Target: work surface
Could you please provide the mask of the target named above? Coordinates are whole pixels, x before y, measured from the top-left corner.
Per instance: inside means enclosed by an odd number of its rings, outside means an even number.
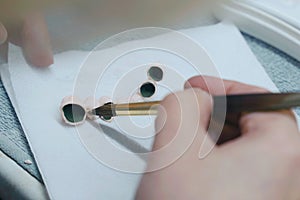
[[[1,81],[0,84],[0,101],[1,105],[0,116],[0,149],[25,169],[33,176],[42,182],[42,181],[27,143],[26,139],[8,98]],[[257,58],[265,68],[270,77],[281,91],[300,90],[300,63],[274,48],[250,36],[244,35],[247,41]],[[28,160],[33,161],[33,163],[29,165]]]

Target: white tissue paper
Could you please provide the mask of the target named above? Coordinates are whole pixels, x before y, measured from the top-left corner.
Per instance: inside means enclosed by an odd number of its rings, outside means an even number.
[[[159,36],[137,41],[132,41],[113,47],[95,52],[90,56],[90,52],[78,51],[65,52],[55,55],[55,64],[48,69],[39,69],[29,66],[23,58],[21,50],[15,46],[10,46],[9,63],[1,68],[1,75],[6,88],[16,110],[36,160],[50,197],[54,199],[133,199],[140,180],[141,175],[128,172],[130,168],[143,169],[143,161],[134,154],[122,157],[109,148],[106,149],[107,141],[111,142],[116,147],[127,151],[146,152],[151,149],[154,130],[152,117],[130,118],[119,118],[110,123],[100,122],[108,127],[102,129],[106,134],[98,127],[87,122],[79,127],[71,127],[64,124],[61,119],[59,107],[62,99],[87,84],[94,81],[91,74],[102,72],[106,75],[99,79],[98,86],[89,90],[78,92],[79,98],[85,98],[93,95],[97,98],[104,96],[111,98],[116,101],[125,101],[130,95],[132,100],[141,100],[135,92],[139,85],[147,80],[147,63],[161,63],[174,69],[165,68],[165,75],[158,92],[151,100],[156,100],[160,99],[169,92],[182,89],[184,81],[190,77],[199,74],[188,62],[173,54],[157,49],[148,49],[125,54],[112,62],[110,67],[104,70],[105,66],[101,66],[102,61],[97,59],[105,57],[108,61],[122,49],[143,44],[158,44],[167,40],[172,44],[172,37]],[[239,31],[233,25],[220,23],[216,25],[185,30],[181,31],[205,49],[200,52],[198,65],[205,66],[200,73],[209,75],[214,73],[210,68],[216,66],[220,73],[221,77],[263,87],[273,91],[278,90],[250,50]],[[112,165],[100,161],[97,155],[103,153]],[[91,68],[78,77],[85,63],[89,63]],[[125,125],[132,122],[136,123],[136,129]],[[125,169],[120,171],[113,169],[125,164]],[[177,76],[177,81],[171,81]]]

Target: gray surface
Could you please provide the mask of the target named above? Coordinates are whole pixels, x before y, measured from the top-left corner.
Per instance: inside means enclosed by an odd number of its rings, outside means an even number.
[[[259,61],[263,66],[268,74],[279,89],[282,92],[292,91],[296,91],[300,92],[300,62],[294,59],[286,54],[275,48],[255,38],[248,35],[244,34],[246,40]],[[295,110],[299,116],[300,114],[300,109]]]
[[[0,148],[3,152],[14,160],[32,175],[42,182],[40,175],[33,158],[32,154],[30,150],[26,139],[16,115],[10,102],[3,86],[2,82],[0,80],[0,102],[1,106],[0,115]],[[31,160],[33,163],[30,165],[24,163],[25,160]]]
[[[42,180],[38,171],[35,162],[31,165],[25,165],[24,160],[28,159],[33,161],[34,160],[23,132],[17,119],[3,86],[0,80],[0,101],[1,105],[0,116],[0,149],[20,165],[32,175],[42,182]],[[245,35],[245,38],[252,50],[277,86],[282,91],[300,91],[300,63],[294,59],[274,48],[250,36]],[[90,49],[91,46],[88,43],[84,49]]]
[[[43,184],[42,184],[36,179],[28,173],[27,173],[16,163],[5,155],[0,151],[0,175],[1,179],[0,184],[0,194],[1,198],[6,199],[12,200],[16,199],[29,200],[47,200],[49,199],[45,188]]]

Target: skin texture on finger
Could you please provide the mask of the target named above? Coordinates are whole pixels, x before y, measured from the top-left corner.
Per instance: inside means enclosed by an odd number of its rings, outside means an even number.
[[[153,150],[159,149],[171,142],[173,138],[183,130],[188,130],[191,132],[198,132],[198,128],[201,131],[206,131],[209,120],[210,122],[210,118],[212,107],[212,100],[210,96],[205,92],[199,89],[188,89],[188,90],[181,92],[176,93],[168,96],[161,102],[161,107],[160,111],[156,120],[156,130],[161,130],[157,135],[154,143]],[[204,139],[204,134],[200,136]]]
[[[50,38],[49,38],[47,26],[43,16],[38,13],[34,13],[36,14],[31,14],[25,17],[22,25],[23,25],[21,32],[21,43],[24,55],[28,63],[34,66],[41,67],[45,67],[50,66],[53,62],[53,56],[50,43]]]
[[[169,95],[162,101],[156,121],[156,135],[152,150],[152,151],[147,158],[148,160],[147,172],[156,171],[172,165],[182,158],[184,158],[188,155],[196,156],[195,160],[200,158],[198,155],[201,147],[212,146],[216,146],[206,133],[207,125],[209,121],[212,108],[212,100],[210,95],[199,89],[190,89],[184,91]]]
[[[252,173],[256,179],[253,179],[252,184],[257,186],[262,189],[260,196],[266,195],[263,199],[299,199],[299,192],[300,176],[297,172],[300,165],[300,134],[294,117],[289,110],[282,110],[284,111],[272,112],[264,112],[251,113],[243,116],[240,121],[242,137],[227,143],[226,143],[219,147],[219,152],[223,158],[224,157],[230,155],[231,158],[239,157],[239,162],[235,161],[235,165],[241,166],[235,170],[233,174],[241,177],[245,176],[245,169],[249,168],[246,173]],[[243,191],[243,188],[235,188],[239,191]],[[268,177],[268,179],[261,179],[261,177]],[[281,191],[288,191],[285,193]]]
[[[224,80],[215,77],[205,76],[197,76],[187,80],[189,81],[185,84],[185,88],[191,88],[189,87],[198,88],[210,93],[212,95],[225,95],[224,92],[228,95],[229,94],[235,94],[256,93],[260,93],[269,92],[268,90],[258,87],[245,84],[234,81]],[[225,91],[224,90],[225,87]]]
[[[4,43],[7,39],[7,31],[3,24],[0,22],[0,45]]]
[[[239,123],[240,123],[240,129],[243,135],[249,134],[252,135],[258,134],[261,136],[260,132],[261,133],[269,134],[274,135],[275,133],[279,133],[279,134],[283,133],[286,135],[297,132],[298,128],[294,114],[289,110],[281,110],[283,111],[271,112],[262,112],[250,113],[242,116]],[[275,129],[274,131],[274,127],[280,127]],[[271,124],[268,122],[271,122],[275,124]],[[280,129],[283,128],[285,129]]]

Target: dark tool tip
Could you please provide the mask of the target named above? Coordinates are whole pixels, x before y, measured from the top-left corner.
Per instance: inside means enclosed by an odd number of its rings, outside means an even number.
[[[116,116],[115,110],[113,104],[114,106],[114,104],[110,102],[105,104],[104,105],[94,109],[94,110],[91,111],[93,114],[98,116],[102,119],[109,119],[115,116]]]

